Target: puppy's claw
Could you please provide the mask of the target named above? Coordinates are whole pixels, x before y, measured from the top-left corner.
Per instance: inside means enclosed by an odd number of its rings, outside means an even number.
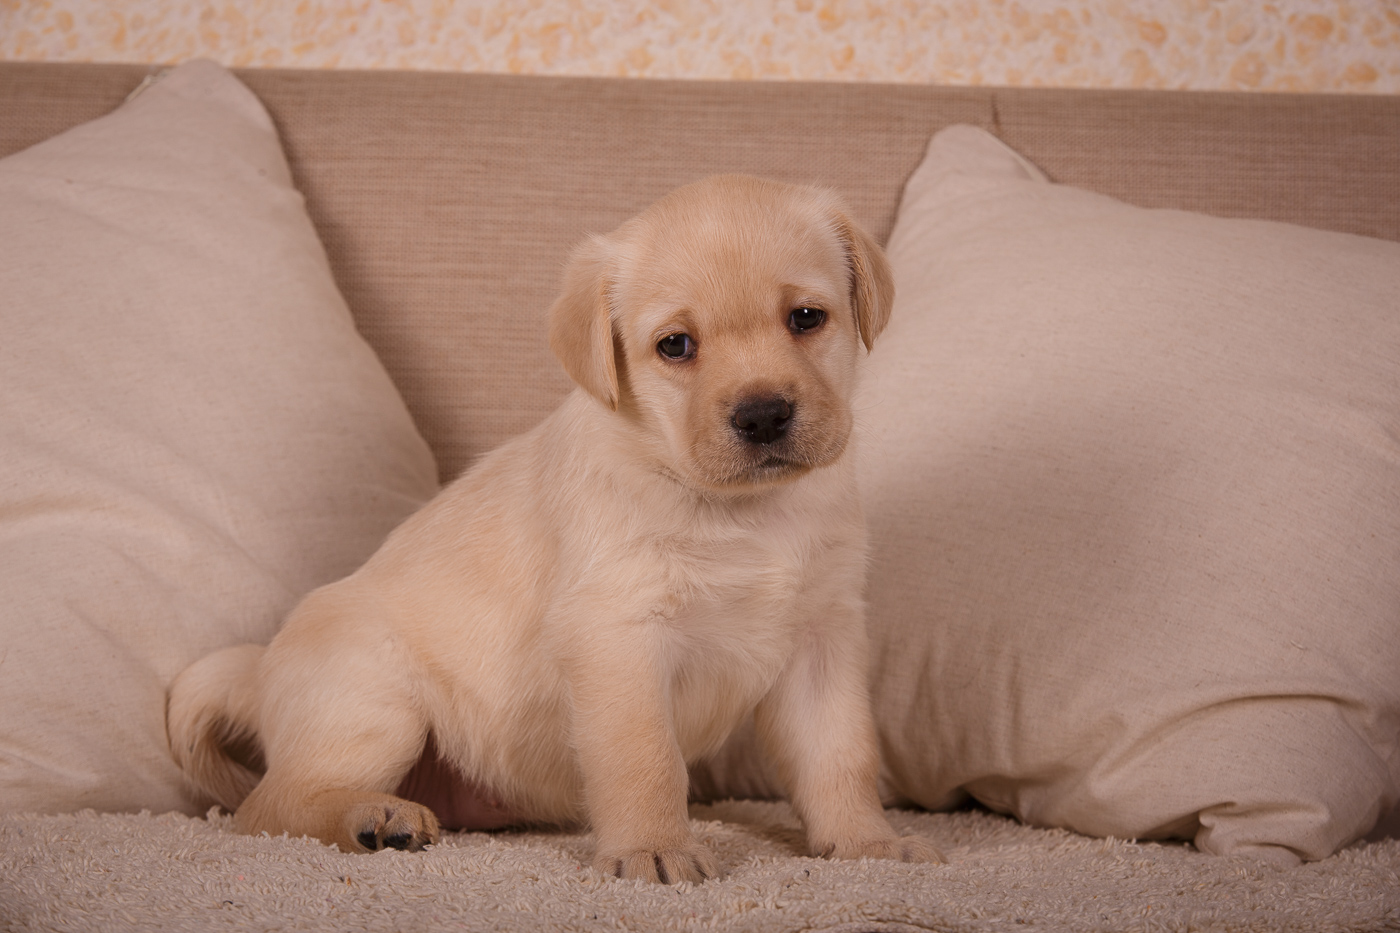
[[[945,863],[946,859],[939,850],[922,837],[910,835],[901,837],[893,836],[867,840],[832,843],[821,848],[818,854],[822,857],[832,859],[858,859],[864,857],[886,859],[914,863]]]
[[[626,879],[637,879],[664,884],[674,884],[683,881],[699,883],[718,876],[717,864],[708,849],[697,844],[691,844],[669,848],[637,850],[613,855],[598,855],[594,861],[594,868],[604,874]]]
[[[400,801],[390,806],[367,804],[354,808],[346,818],[358,850],[372,852],[387,848],[405,851],[419,851],[438,840],[439,828],[438,821],[433,813],[421,805],[407,801]]]
[[[900,860],[905,862],[920,863],[946,863],[946,858],[939,849],[920,836],[907,836],[899,838]]]

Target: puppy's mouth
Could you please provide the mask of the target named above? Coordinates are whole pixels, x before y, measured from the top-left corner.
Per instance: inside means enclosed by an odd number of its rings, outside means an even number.
[[[804,472],[811,469],[811,465],[775,456],[769,456],[760,461],[751,468],[750,473],[757,477],[774,477],[796,472]]]
[[[814,469],[832,462],[840,456],[840,449],[813,450],[789,440],[763,448],[743,447],[726,451],[718,457],[705,457],[697,462],[703,484],[718,491],[736,491],[778,485],[800,478]]]

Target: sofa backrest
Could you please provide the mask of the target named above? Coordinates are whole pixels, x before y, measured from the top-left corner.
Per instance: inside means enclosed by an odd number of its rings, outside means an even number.
[[[485,451],[536,423],[568,391],[569,383],[547,347],[545,321],[569,248],[588,232],[606,232],[673,187],[709,174],[738,171],[836,188],[856,215],[882,242],[890,232],[904,181],[916,166],[933,131],[956,122],[990,129],[1058,181],[1097,190],[1136,204],[1278,220],[1400,241],[1400,97],[969,88],[827,83],[698,82],[394,72],[246,70],[238,74],[265,103],[279,127],[293,172],[360,330],[380,354],[449,479]],[[151,69],[142,66],[0,63],[0,157],[115,108]]]

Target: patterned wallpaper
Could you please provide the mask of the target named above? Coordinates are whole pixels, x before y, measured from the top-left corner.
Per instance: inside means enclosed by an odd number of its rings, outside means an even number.
[[[806,79],[981,84],[1321,91],[1400,93],[1400,0],[945,0],[494,0],[0,0],[0,59],[171,62],[206,56],[230,65],[349,68],[389,68],[732,79]]]

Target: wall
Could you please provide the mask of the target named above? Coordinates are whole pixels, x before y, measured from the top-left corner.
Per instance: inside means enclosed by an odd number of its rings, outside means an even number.
[[[866,0],[594,0],[135,0],[0,0],[0,59],[171,62],[201,56],[240,66],[392,68],[735,79],[807,79],[980,84],[1323,91],[1400,93],[1400,0],[1081,0],[1077,2]]]

